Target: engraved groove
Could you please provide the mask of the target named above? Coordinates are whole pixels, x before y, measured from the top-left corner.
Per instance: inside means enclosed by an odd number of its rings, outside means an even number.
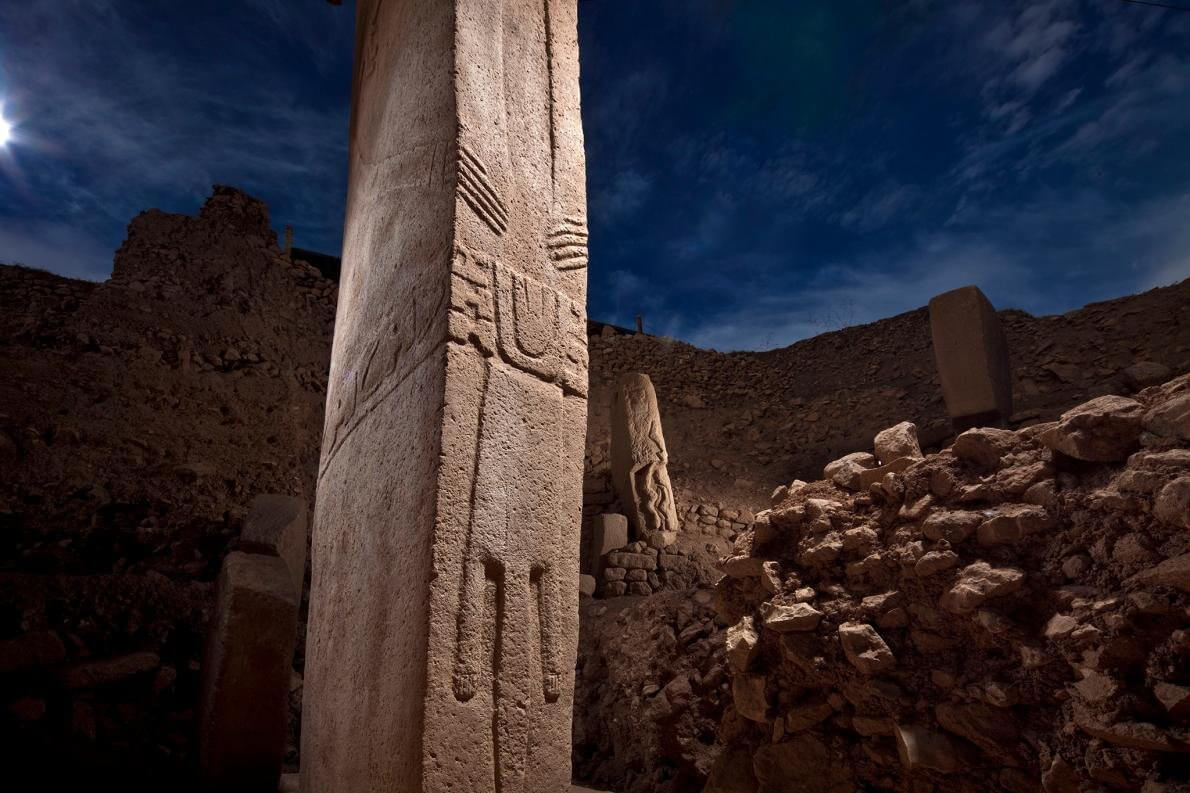
[[[485,211],[503,227],[507,227],[507,216],[497,204],[494,195],[489,193],[475,180],[472,172],[462,168],[459,173],[460,177],[460,187],[472,195],[475,199],[483,205]]]
[[[495,187],[491,182],[483,165],[476,156],[460,144],[459,150],[461,155],[460,161],[461,171],[469,176],[474,182],[475,188],[492,202],[494,209],[502,218],[507,219],[507,210],[499,196]]]

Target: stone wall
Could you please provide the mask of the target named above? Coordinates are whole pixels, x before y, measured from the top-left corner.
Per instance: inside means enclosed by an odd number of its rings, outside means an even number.
[[[118,774],[123,783],[179,778],[193,761],[199,662],[220,561],[237,546],[240,528],[254,494],[279,492],[312,502],[336,288],[309,266],[285,259],[275,245],[264,204],[230,188],[217,188],[196,218],[149,211],[133,219],[110,280],[100,284],[72,281],[28,268],[0,266],[0,471],[0,739],[8,749],[11,775],[33,770],[42,784],[66,773]],[[294,706],[300,704],[301,653],[294,668]],[[291,716],[290,763],[296,761],[296,719]]]

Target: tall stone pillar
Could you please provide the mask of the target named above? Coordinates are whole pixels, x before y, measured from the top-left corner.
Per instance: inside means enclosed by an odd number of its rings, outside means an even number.
[[[960,431],[980,425],[1002,426],[1012,414],[1012,386],[1007,343],[1001,320],[991,303],[978,287],[971,285],[937,295],[929,301],[929,313],[933,347],[944,399],[955,430]]]
[[[654,388],[649,377],[639,372],[622,375],[617,384],[611,418],[611,461],[614,486],[636,537],[646,540],[655,547],[666,547],[676,540],[679,526],[671,481],[668,474],[668,454],[662,430],[659,408]]]
[[[357,5],[357,55],[350,137],[350,177],[343,264],[316,508],[302,739],[302,789],[308,793],[338,791],[554,793],[569,788],[572,696],[577,634],[579,530],[587,384],[585,178],[579,101],[576,0],[361,0]]]

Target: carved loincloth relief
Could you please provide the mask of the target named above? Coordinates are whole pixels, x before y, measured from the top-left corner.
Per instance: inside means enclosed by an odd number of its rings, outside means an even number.
[[[449,333],[452,340],[461,344],[473,343],[486,357],[497,353],[506,363],[550,383],[555,383],[568,393],[587,396],[586,314],[583,307],[564,293],[510,269],[494,258],[457,246],[453,262]]]

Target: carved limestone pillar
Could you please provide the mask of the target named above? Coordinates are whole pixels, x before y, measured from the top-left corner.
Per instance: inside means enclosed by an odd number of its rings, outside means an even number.
[[[655,547],[665,547],[676,541],[679,524],[676,512],[672,485],[667,470],[668,458],[655,391],[649,377],[641,372],[622,375],[617,385],[612,412],[611,453],[613,483],[636,537],[647,541]]]
[[[302,788],[308,793],[336,791],[555,793],[570,786],[571,713],[577,632],[578,556],[587,383],[585,308],[587,246],[583,142],[579,106],[576,0],[359,0],[344,261],[316,507],[302,739]]]

